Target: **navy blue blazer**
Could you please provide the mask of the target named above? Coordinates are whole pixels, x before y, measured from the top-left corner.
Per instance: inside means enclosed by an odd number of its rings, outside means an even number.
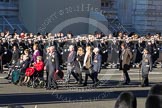
[[[101,69],[101,64],[102,58],[100,54],[96,54],[98,55],[94,55],[92,63],[93,67],[93,69],[92,67],[93,71],[98,72],[99,73]],[[97,57],[96,58],[96,56],[97,56]],[[96,62],[95,63],[95,61],[96,61]]]

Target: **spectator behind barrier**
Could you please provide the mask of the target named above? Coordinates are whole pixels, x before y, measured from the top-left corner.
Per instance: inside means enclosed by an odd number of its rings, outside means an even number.
[[[162,85],[161,84],[157,84],[153,86],[152,86],[148,94],[148,96],[151,95],[162,95]]]
[[[115,107],[113,108],[136,108],[137,106],[137,102],[136,97],[132,94],[134,93],[128,92],[122,92],[118,97],[116,103],[115,102]]]
[[[145,108],[162,108],[162,96],[156,95],[152,95],[148,96],[148,97],[145,104]]]

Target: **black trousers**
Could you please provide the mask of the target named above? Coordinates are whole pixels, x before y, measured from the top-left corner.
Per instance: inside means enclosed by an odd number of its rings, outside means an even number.
[[[57,83],[55,79],[54,78],[54,72],[49,72],[47,86],[47,88],[56,88],[57,87]]]
[[[148,75],[144,75],[146,76],[142,76],[142,80],[141,85],[144,86],[148,86],[149,84],[149,82]]]
[[[98,79],[98,72],[95,72],[95,70],[92,74],[93,80],[95,85],[99,80]]]
[[[86,71],[85,69],[85,78],[84,85],[87,85],[88,78],[89,76],[92,80],[94,84],[94,79],[92,75],[92,74],[91,70],[92,71],[91,69],[87,69]]]
[[[78,80],[79,82],[79,74],[72,71],[71,73],[77,82]]]
[[[0,73],[4,72],[3,71],[3,67],[2,60],[0,60]]]
[[[129,65],[125,64],[123,70],[124,79],[124,83],[129,83],[130,82],[130,78],[128,73],[129,67],[130,69]]]
[[[82,82],[82,72],[79,66],[75,66],[75,69],[76,73],[75,71],[76,77],[75,75],[76,78],[75,79],[80,82],[78,83],[81,84]]]

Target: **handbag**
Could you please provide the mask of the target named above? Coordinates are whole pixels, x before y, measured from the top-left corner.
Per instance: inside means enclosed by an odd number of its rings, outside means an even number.
[[[54,79],[57,80],[62,80],[64,76],[64,72],[61,70],[57,71],[59,72],[54,72]]]

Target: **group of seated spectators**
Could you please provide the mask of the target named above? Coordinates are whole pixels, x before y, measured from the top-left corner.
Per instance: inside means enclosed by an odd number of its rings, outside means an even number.
[[[44,62],[42,57],[39,52],[38,47],[37,43],[36,45],[35,43],[33,46],[34,53],[30,53],[28,49],[25,49],[23,54],[20,55],[19,51],[16,46],[13,46],[13,53],[11,61],[11,65],[10,63],[9,68],[8,76],[4,78],[6,79],[10,79],[11,76],[11,80],[14,84],[23,85],[27,85],[31,79],[32,78],[36,77],[34,76],[41,77],[43,80],[44,68]]]

